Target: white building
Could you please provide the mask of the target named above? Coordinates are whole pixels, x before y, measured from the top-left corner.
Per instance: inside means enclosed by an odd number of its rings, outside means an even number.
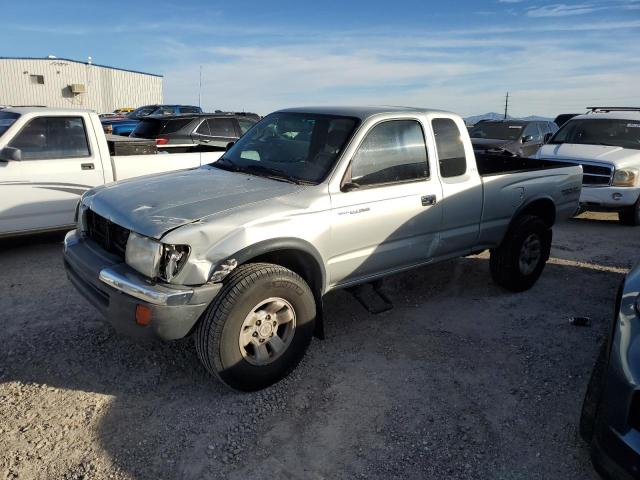
[[[163,76],[122,69],[62,58],[22,58],[0,57],[0,105],[35,105],[51,107],[84,108],[92,109],[99,113],[110,112],[118,108],[130,107],[134,108],[142,105],[163,103]]]

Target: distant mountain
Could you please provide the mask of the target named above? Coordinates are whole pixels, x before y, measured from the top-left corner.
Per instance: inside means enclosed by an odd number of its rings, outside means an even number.
[[[467,124],[472,125],[482,120],[504,120],[504,114],[493,112],[467,117],[464,119]],[[532,121],[551,121],[554,119],[539,116],[531,115],[532,116],[522,117],[519,118],[515,117],[507,116],[507,119],[513,120],[514,119]]]

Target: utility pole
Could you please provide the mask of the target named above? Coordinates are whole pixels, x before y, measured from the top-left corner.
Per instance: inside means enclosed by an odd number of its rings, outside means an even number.
[[[202,65],[200,65],[199,70],[199,89],[198,106],[201,107],[201,97],[202,79]]]
[[[509,97],[509,93],[507,90],[505,101],[504,119],[506,120],[508,117],[508,107]]]

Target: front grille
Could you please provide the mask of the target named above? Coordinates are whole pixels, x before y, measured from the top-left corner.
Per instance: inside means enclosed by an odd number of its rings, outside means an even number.
[[[589,163],[581,163],[583,170],[583,185],[590,186],[606,186],[611,184],[614,171],[614,167],[605,165],[597,165]]]
[[[87,236],[98,244],[108,252],[116,255],[124,261],[127,241],[130,231],[122,227],[97,214],[91,210],[86,210],[86,222]]]

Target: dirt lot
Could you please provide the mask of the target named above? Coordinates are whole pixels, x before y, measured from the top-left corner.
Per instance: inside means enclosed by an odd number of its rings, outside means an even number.
[[[0,478],[77,479],[323,478],[528,479],[595,479],[585,447],[577,436],[576,427],[582,398],[597,349],[612,313],[615,291],[624,271],[640,259],[640,230],[614,223],[612,214],[588,214],[556,227],[552,260],[537,285],[530,291],[514,296],[491,284],[486,254],[391,277],[385,287],[396,307],[386,314],[370,315],[345,291],[327,296],[327,340],[314,342],[305,361],[288,380],[257,394],[233,394],[206,374],[197,360],[191,339],[169,344],[137,344],[116,335],[72,288],[63,273],[60,235],[0,244]],[[589,328],[569,325],[570,315],[588,315],[594,320]]]

